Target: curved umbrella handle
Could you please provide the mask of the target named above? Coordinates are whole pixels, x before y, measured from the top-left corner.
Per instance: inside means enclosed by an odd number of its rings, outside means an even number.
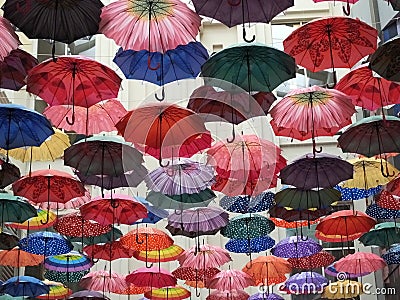
[[[304,241],[308,241],[309,237],[307,236],[301,235],[301,240]]]
[[[227,143],[233,143],[233,142],[235,139],[236,135],[234,125],[232,127],[232,138],[230,139],[228,138],[226,139]]]
[[[49,211],[47,211],[46,217],[46,221],[40,220],[40,223],[43,225],[48,224],[49,220]],[[48,206],[49,208],[49,203]]]
[[[346,8],[344,5],[342,8],[343,12],[346,16],[350,16],[350,4],[348,0],[347,3]]]
[[[250,40],[246,37],[247,35],[245,27],[243,25],[243,34],[242,36],[244,41],[248,43],[251,43],[255,41],[256,36],[254,34],[253,36]]]
[[[139,241],[139,236],[140,235],[136,234],[136,243],[138,244],[142,244],[146,241],[143,241],[145,240]]]
[[[154,94],[154,95],[156,99],[157,100],[161,102],[162,101],[165,99],[165,90],[163,85],[161,92],[161,97],[157,95],[157,93]]]
[[[163,165],[161,156],[160,155],[159,162],[160,167],[165,167],[169,166],[170,162],[169,161],[164,165]]]
[[[66,120],[66,121],[69,125],[73,125],[75,123],[75,119],[74,106],[73,107],[73,112],[71,117],[71,121],[67,115]]]
[[[392,174],[389,173],[389,171],[388,166],[386,161],[386,170],[385,170],[383,165],[381,160],[381,173],[385,178],[386,176],[386,178],[395,176],[395,174],[394,170]]]
[[[159,62],[158,62],[156,66],[154,67],[151,66],[151,58],[149,54],[147,61],[147,65],[150,70],[154,70],[154,71],[159,69],[161,65]]]
[[[236,1],[238,2],[234,2],[231,0],[227,0],[228,4],[231,6],[238,6],[241,2],[241,0]]]
[[[110,204],[111,207],[114,208],[114,209],[119,207],[120,203],[114,199],[111,199]]]

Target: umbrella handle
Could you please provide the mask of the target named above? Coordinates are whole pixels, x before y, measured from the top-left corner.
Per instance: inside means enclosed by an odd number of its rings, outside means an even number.
[[[342,8],[343,12],[346,16],[350,16],[350,4],[348,0],[347,3],[346,8],[344,5]]]
[[[165,92],[164,87],[163,85],[161,92],[161,97],[158,96],[156,92],[154,95],[156,99],[157,100],[161,102],[162,101],[165,99]]]
[[[255,41],[256,36],[254,34],[253,36],[250,40],[248,39],[247,39],[246,35],[247,35],[245,27],[243,25],[243,31],[242,36],[244,41],[248,43],[251,43]]]
[[[239,0],[236,2],[235,2],[231,0],[227,0],[228,4],[231,6],[238,6],[241,2],[241,0]]]
[[[170,162],[169,161],[164,165],[163,165],[161,156],[160,155],[159,162],[160,167],[165,167],[169,166]]]
[[[43,220],[40,220],[40,223],[43,225],[48,224],[49,220],[49,211],[47,211],[46,217],[46,221],[43,222]]]
[[[154,67],[151,66],[151,58],[149,54],[147,61],[147,65],[150,70],[158,70],[160,68],[161,64],[158,62],[156,66]]]
[[[394,172],[391,174],[390,174],[388,169],[387,162],[386,163],[386,170],[384,170],[384,167],[381,160],[381,173],[385,178],[386,176],[386,178],[395,176],[395,172]]]
[[[143,241],[145,240],[139,241],[139,236],[140,235],[136,234],[136,243],[138,244],[142,244],[146,241]]]
[[[235,139],[236,135],[234,125],[232,127],[232,137],[231,139],[227,138],[226,141],[227,139],[227,143],[233,143],[233,142]]]
[[[67,115],[66,120],[66,121],[69,125],[73,125],[75,122],[75,118],[74,107],[73,105],[73,110],[71,118],[71,121]]]

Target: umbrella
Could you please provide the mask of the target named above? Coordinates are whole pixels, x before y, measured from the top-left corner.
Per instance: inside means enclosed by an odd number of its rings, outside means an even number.
[[[171,233],[173,235],[181,235],[189,237],[194,238],[198,237],[202,235],[215,235],[221,228],[225,227],[228,223],[229,217],[228,213],[217,207],[206,207],[202,208],[199,208],[183,210],[178,213],[178,210],[168,216],[168,224],[166,227]]]
[[[29,219],[26,221],[22,223],[6,223],[6,226],[16,229],[33,230],[38,230],[50,227],[54,225],[57,219],[57,218],[56,214],[50,211],[39,209],[37,211],[37,216]],[[47,214],[49,217],[48,216],[49,220],[46,224]]]
[[[136,252],[134,250],[123,247],[120,241],[115,241],[102,244],[96,244],[85,246],[82,251],[86,253],[92,260],[97,259],[101,259],[110,261],[122,258],[131,258]]]
[[[178,258],[181,267],[189,267],[200,270],[201,269],[217,267],[221,266],[231,261],[232,261],[230,254],[225,250],[217,246],[202,244],[199,249],[195,246],[183,252]]]
[[[55,133],[49,121],[44,116],[37,112],[20,105],[12,104],[0,104],[0,120],[2,120],[0,129],[3,134],[0,139],[0,147],[6,150],[29,146],[39,146],[50,136]]]
[[[282,297],[274,293],[257,293],[252,295],[247,299],[250,300],[285,300]]]
[[[367,66],[361,66],[351,71],[341,78],[335,88],[351,97],[353,104],[369,110],[375,110],[381,107],[387,106],[392,104],[396,104],[400,95],[400,85],[396,83],[374,75],[373,71]]]
[[[83,255],[76,251],[71,251],[70,253],[55,255],[47,257],[44,262],[44,265],[46,269],[59,272],[73,272],[84,271],[90,269],[93,265],[93,263],[87,256]]]
[[[292,236],[282,240],[274,246],[271,250],[271,254],[272,254],[278,257],[289,258],[299,258],[308,256],[316,254],[322,250],[322,246],[314,240],[310,238],[305,239],[304,241],[303,237],[297,236]]]
[[[301,140],[306,140],[311,138],[313,143],[313,154],[321,151],[316,149],[315,137],[320,136],[333,136],[343,127],[351,124],[351,117],[356,111],[348,96],[334,89],[327,89],[316,86],[294,90],[290,92],[275,106],[271,109],[270,113],[272,117],[271,124],[275,134],[279,136],[285,136]]]
[[[27,237],[20,240],[19,245],[20,249],[35,254],[46,256],[56,255],[68,253],[73,249],[73,245],[65,238],[59,234],[50,232],[41,232],[31,233]]]
[[[238,290],[242,290],[250,286],[256,285],[251,276],[244,272],[240,270],[228,270],[226,271],[222,271],[213,276],[209,281],[208,287],[212,289],[223,290],[221,291],[234,289]]]
[[[272,221],[265,217],[261,215],[255,214],[244,214],[239,216],[234,217],[229,221],[228,225],[221,230],[221,234],[227,238],[240,239],[248,238],[249,239],[258,237],[265,236],[270,233],[275,229],[275,225]]]
[[[105,291],[112,292],[117,291],[124,288],[127,288],[127,285],[125,281],[125,278],[118,274],[114,272],[110,272],[103,270],[94,271],[87,274],[80,280],[79,284],[82,288],[94,291],[103,291],[103,295]]]
[[[354,239],[356,239],[358,233],[363,233],[367,232],[376,224],[375,220],[364,213],[360,211],[348,210],[344,210],[335,212],[330,215],[326,217],[316,226],[316,230],[320,231],[324,235],[331,235],[342,236],[343,238],[353,236]]]
[[[397,195],[396,197],[385,190],[382,191],[382,192],[376,195],[374,199],[376,204],[380,207],[395,210],[400,210],[400,202]]]
[[[176,287],[169,287],[157,289],[152,289],[152,290],[145,293],[144,292],[145,299],[156,300],[163,300],[167,299],[172,300],[181,300],[190,297],[191,293],[187,290],[182,287],[178,286],[174,286]]]
[[[122,295],[128,295],[128,298],[130,295],[134,295],[143,294],[152,289],[149,287],[139,287],[132,284],[128,284],[128,287],[117,291],[114,291],[114,293]]]
[[[165,194],[170,196],[184,194],[194,194],[206,189],[214,182],[214,171],[212,167],[187,159],[183,159],[175,163],[166,167],[160,167],[150,172],[148,176],[145,180],[148,189]]]
[[[134,284],[135,286],[142,287],[160,288],[165,287],[172,286],[176,285],[177,281],[175,277],[170,273],[166,270],[162,269],[158,267],[152,267],[150,268],[140,268],[126,276],[126,282]]]
[[[63,129],[67,131],[73,131],[79,134],[91,135],[106,132],[116,131],[115,125],[127,112],[121,102],[117,99],[110,99],[95,104],[87,108],[85,107],[77,106],[74,108],[75,118],[75,123],[71,125],[65,119],[72,119],[72,107],[69,105],[58,105],[46,107],[43,113],[51,122],[55,127]]]
[[[42,209],[49,210],[47,209],[53,210],[57,210],[59,211],[73,209],[71,210],[75,210],[77,209],[82,205],[91,200],[89,192],[88,193],[87,189],[84,196],[77,197],[70,200],[64,203],[54,202],[46,203],[48,202],[36,203],[28,200],[30,203]]]
[[[108,243],[114,241],[118,239],[123,235],[120,229],[119,229],[115,227],[111,227],[111,230],[103,234],[97,236],[93,236],[83,237],[83,243],[87,245],[91,245],[104,243]],[[69,237],[70,242],[82,242],[82,237]]]
[[[227,196],[232,197],[240,195],[251,196],[256,196],[262,194],[266,190],[277,186],[278,177],[277,173],[272,174],[269,172],[264,172],[259,175],[259,178],[254,180],[248,179],[243,180],[234,178],[225,178],[223,174],[223,176],[216,175],[216,183],[212,185],[212,190],[220,192]],[[285,160],[281,155],[280,160],[280,164],[285,165]]]
[[[266,250],[272,248],[275,244],[275,240],[268,236],[262,236],[254,238],[248,239],[249,238],[240,239],[230,239],[225,245],[225,247],[228,251],[236,253],[244,253],[248,254],[253,253],[258,253]]]
[[[392,247],[386,252],[386,253],[382,255],[382,257],[386,262],[388,264],[400,264],[400,245],[396,245]]]
[[[138,220],[147,217],[147,210],[145,206],[131,197],[123,194],[109,194],[102,197],[97,197],[93,199],[79,208],[83,219],[95,221],[102,225],[121,224],[125,224],[129,225],[132,224]]]
[[[303,190],[315,188],[332,188],[342,181],[352,178],[353,174],[353,165],[346,161],[342,160],[338,157],[333,155],[317,153],[317,154],[307,154],[297,159],[292,163],[282,169],[279,176],[281,179],[282,184],[292,185]]]
[[[220,270],[216,268],[208,268],[202,267],[201,269],[197,269],[190,267],[180,267],[178,268],[172,272],[172,275],[178,279],[197,282],[201,281],[202,282],[206,282],[208,283],[211,278],[220,272]]]
[[[71,119],[65,119],[71,126],[75,121],[74,107],[77,106],[89,107],[103,100],[117,97],[122,79],[112,70],[106,66],[92,59],[81,56],[61,56],[55,61],[51,59],[45,61],[30,70],[27,79],[27,91],[40,97],[51,106],[58,105],[72,105],[72,115]]]
[[[10,250],[19,245],[19,238],[12,232],[8,232],[4,227],[0,233],[0,249],[3,250]]]
[[[12,149],[8,151],[9,156],[14,158],[23,162],[42,161],[53,161],[63,156],[64,150],[70,146],[70,143],[68,135],[57,129],[53,129],[55,134],[53,134],[39,146],[25,147],[20,148]],[[6,154],[6,150],[0,150],[0,153]]]
[[[142,251],[135,251],[132,256],[140,261],[146,261],[156,263],[173,261],[178,259],[180,255],[184,252],[184,249],[179,246],[175,244],[167,248],[158,250]]]
[[[339,271],[335,269],[334,264],[331,264],[324,269],[325,275],[328,275],[336,278],[340,280],[339,281],[343,279],[348,279],[353,278],[362,277],[369,274],[370,273],[360,273],[362,274],[356,273],[356,274],[340,272]]]
[[[0,61],[4,61],[7,56],[12,52],[10,51],[17,49],[18,47],[21,43],[18,36],[15,32],[14,29],[8,20],[8,19],[1,17],[0,20],[0,29],[1,34],[0,36],[0,40],[3,46],[0,52]]]
[[[158,103],[156,104],[141,106],[127,113],[116,125],[119,133],[128,141],[132,142],[140,149],[144,152],[154,157],[159,159],[160,166],[162,166],[162,158],[181,157],[189,157],[200,151],[210,147],[212,138],[211,140],[210,132],[206,130],[203,119],[192,111],[178,106],[174,104]]]
[[[99,292],[87,290],[81,290],[83,291],[79,291],[72,294],[67,298],[70,300],[109,300],[109,298],[101,293]]]
[[[23,296],[24,297],[34,297],[38,296],[42,294],[46,294],[50,291],[50,287],[45,284],[40,280],[30,276],[16,276],[10,278],[1,285],[0,291],[9,295],[13,297]]]
[[[283,82],[295,77],[295,72],[296,66],[293,58],[280,50],[258,43],[250,44],[239,44],[224,49],[213,55],[203,64],[200,76],[204,78],[206,85],[219,86],[229,91],[233,85],[249,92],[256,91],[271,92]]]
[[[37,216],[37,212],[35,208],[26,201],[26,199],[18,196],[14,196],[10,194],[4,192],[0,192],[0,213],[1,215],[0,220],[3,228],[4,222],[14,222],[21,223],[33,217]]]
[[[340,0],[338,1],[345,2],[347,3],[346,7],[344,6],[342,7],[343,13],[347,16],[351,15],[350,14],[350,4],[353,4],[359,1],[357,0]],[[317,3],[327,1],[331,1],[329,0],[313,0],[313,2]]]
[[[373,54],[370,59],[370,66],[372,70],[376,72],[381,76],[386,79],[392,81],[400,82],[400,78],[398,74],[398,66],[394,63],[398,58],[400,54],[398,50],[398,46],[400,42],[400,38],[395,38],[381,45]]]
[[[394,244],[400,243],[400,224],[393,222],[384,222],[378,224],[371,230],[360,237],[358,240],[366,246],[370,246],[374,245],[379,246],[384,248],[388,248]]]
[[[339,185],[333,187],[341,192],[341,200],[344,201],[349,201],[367,198],[380,192],[382,188],[383,187],[379,186],[367,189],[359,188],[346,188]]]
[[[103,189],[110,190],[122,187],[136,187],[143,181],[143,177],[146,175],[146,171],[143,168],[143,173],[140,173],[133,170],[124,172],[123,174],[117,176],[109,175],[85,175],[79,171],[75,169],[75,173],[81,181],[83,183],[86,185],[92,185],[102,187]]]
[[[269,214],[272,220],[276,223],[272,218],[277,218],[281,219],[287,223],[282,224],[287,228],[297,228],[307,226],[318,220],[323,216],[330,214],[333,210],[331,205],[324,209],[318,209],[314,208],[308,209],[295,209],[286,207],[281,207],[275,205],[269,210]]]
[[[276,205],[279,207],[287,207],[292,208],[296,210],[305,210],[313,208],[320,209],[324,209],[329,208],[329,206],[341,199],[341,195],[339,191],[334,189],[329,189],[313,190],[294,188],[286,188],[276,193],[275,198]]]
[[[323,267],[325,267],[333,263],[336,259],[333,255],[326,251],[322,250],[322,251],[316,253],[312,255],[298,258],[289,258],[288,261],[293,269],[303,269],[307,270],[316,269]]]
[[[164,53],[181,45],[185,45],[194,40],[198,34],[201,20],[199,16],[194,12],[184,3],[176,0],[157,0],[152,2],[148,2],[141,0],[136,0],[131,2],[121,1],[117,1],[108,5],[102,10],[100,26],[100,32],[112,39],[125,50],[130,49],[137,51],[145,49],[150,52],[159,52]],[[148,62],[148,66],[151,66],[151,59],[149,55]],[[129,32],[121,33],[128,27],[130,28]],[[157,64],[156,68],[160,67]]]
[[[207,206],[216,196],[214,192],[208,188],[197,193],[193,194],[182,194],[169,196],[164,194],[152,191],[147,195],[146,200],[154,205],[154,207],[165,209],[184,210],[192,208],[201,207]]]
[[[50,289],[49,293],[41,295],[36,297],[38,299],[48,300],[53,299],[64,299],[68,297],[72,294],[72,290],[61,285],[61,286],[52,285],[51,287],[50,285]]]
[[[89,270],[74,272],[62,272],[47,270],[45,270],[44,275],[43,275],[46,279],[54,281],[62,282],[63,284],[67,285],[71,283],[75,283],[79,282],[82,278],[84,276],[89,273]]]
[[[363,286],[361,282],[346,280],[342,280],[344,281],[339,281],[330,283],[329,285],[325,287],[323,292],[321,295],[322,298],[329,299],[353,299],[361,294],[363,294]]]
[[[308,69],[313,72],[316,72],[331,68],[350,68],[361,59],[369,54],[373,53],[377,46],[377,30],[360,20],[347,17],[329,17],[311,21],[295,30],[283,41],[284,51],[296,59],[296,63]]]
[[[315,232],[315,236],[316,238],[325,242],[342,243],[356,240],[360,238],[363,234],[363,232],[346,235],[325,234],[317,230]]]
[[[217,290],[219,291],[214,291],[209,294],[206,298],[206,300],[247,300],[249,297],[249,293],[248,295],[245,291],[239,290],[231,290],[221,291]]]
[[[10,52],[0,63],[0,87],[16,91],[20,90],[26,84],[25,79],[29,70],[38,64],[38,60],[27,52],[21,49],[15,49]]]
[[[219,21],[229,27],[232,27],[243,23],[243,39],[248,42],[252,42],[255,40],[255,36],[250,40],[246,39],[245,23],[253,23],[257,22],[270,23],[273,18],[290,7],[294,5],[294,2],[290,0],[280,1],[272,1],[267,4],[256,1],[250,1],[246,0],[240,1],[225,1],[221,0],[213,2],[202,0],[196,0],[192,2],[198,15],[203,15]]]
[[[120,238],[121,244],[126,248],[138,251],[144,251],[165,249],[173,245],[173,239],[164,232],[158,229],[154,228],[146,228],[137,228],[136,230],[132,230]]]
[[[10,266],[18,268],[26,266],[33,266],[38,265],[43,262],[44,258],[42,255],[33,254],[20,249],[17,247],[10,250],[4,250],[0,251],[0,265],[5,266]]]
[[[19,168],[15,165],[9,162],[7,162],[7,158],[5,157],[0,156],[0,189],[3,189],[17,180],[21,177],[21,174]]]
[[[146,223],[154,224],[165,218],[167,218],[169,214],[167,210],[160,208],[157,206],[150,205],[150,202],[149,202],[144,198],[137,196],[134,198],[137,200],[145,206],[148,211],[148,213],[147,217],[133,224]]]
[[[230,212],[239,213],[255,213],[265,211],[271,208],[274,203],[274,193],[266,191],[254,197],[241,195],[237,196],[225,196],[220,199],[219,204],[222,208]]]
[[[334,264],[335,269],[340,272],[350,273],[354,274],[369,273],[375,272],[387,266],[386,262],[379,256],[375,254],[371,253],[361,252],[355,252],[357,253],[347,255],[339,260]]]
[[[308,272],[303,272],[295,274],[288,278],[283,287],[283,291],[284,290],[291,294],[314,294],[321,293],[326,285],[328,285],[328,281],[325,277],[320,274],[315,272],[307,271]]]
[[[400,218],[400,212],[399,210],[395,210],[379,207],[378,204],[374,203],[370,205],[369,205],[366,210],[366,214],[371,217],[377,219],[387,219],[385,220],[391,219],[395,219]]]

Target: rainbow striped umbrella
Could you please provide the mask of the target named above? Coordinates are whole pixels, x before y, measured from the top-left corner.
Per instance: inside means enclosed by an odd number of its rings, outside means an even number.
[[[137,259],[141,261],[144,261],[156,263],[173,261],[177,259],[184,251],[184,249],[179,246],[175,244],[167,248],[159,250],[143,251],[136,251],[133,256]]]
[[[57,218],[56,214],[50,211],[46,210],[38,209],[37,212],[37,216],[34,217],[29,219],[22,223],[6,223],[7,226],[13,228],[17,229],[30,230],[38,230],[50,227],[54,224]],[[48,221],[46,224],[47,216],[48,214]]]
[[[63,272],[72,272],[83,271],[89,269],[93,266],[93,263],[87,256],[83,255],[76,251],[71,251],[70,253],[50,256],[45,259],[44,265],[46,269],[54,271]]]
[[[50,285],[50,290],[48,294],[44,294],[36,297],[38,299],[50,300],[51,299],[65,299],[71,295],[72,294],[72,290],[61,285],[52,285],[51,287]]]
[[[179,300],[187,298],[189,298],[191,294],[188,290],[184,288],[179,286],[174,286],[176,287],[167,287],[158,289],[154,289],[145,293],[144,295],[147,299],[154,300],[162,300],[166,299],[173,300]]]

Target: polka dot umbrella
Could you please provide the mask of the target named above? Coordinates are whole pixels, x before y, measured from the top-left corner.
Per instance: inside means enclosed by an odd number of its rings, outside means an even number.
[[[239,216],[234,217],[229,221],[228,225],[221,230],[221,234],[226,237],[229,238],[239,239],[244,238],[254,238],[262,236],[265,236],[270,233],[275,229],[275,225],[272,221],[265,217],[257,214],[244,214]]]
[[[206,282],[220,272],[220,270],[216,268],[205,268],[197,269],[189,267],[180,267],[178,268],[172,272],[172,275],[178,279],[190,281],[201,281]]]
[[[73,245],[66,238],[61,235],[57,233],[47,232],[35,232],[20,240],[19,245],[20,249],[31,253],[36,254],[47,256],[69,253],[73,249]]]
[[[384,220],[395,219],[400,218],[400,211],[398,210],[394,210],[380,207],[377,203],[372,203],[374,204],[369,205],[366,210],[366,214],[371,217],[377,219],[386,219]]]
[[[149,287],[139,287],[133,284],[128,284],[128,286],[127,288],[123,288],[120,290],[114,291],[115,294],[124,295],[136,295],[143,294],[152,289]]]
[[[326,251],[322,250],[322,251],[312,255],[299,258],[289,258],[288,261],[292,267],[292,268],[297,269],[308,270],[315,269],[328,266],[334,262],[336,258],[333,255]]]
[[[226,196],[222,197],[219,203],[222,208],[230,212],[239,213],[255,213],[265,211],[271,208],[274,203],[274,193],[266,191],[256,196],[248,196],[244,195],[236,196]]]
[[[297,221],[289,222],[285,220],[278,218],[270,217],[270,220],[274,222],[276,227],[287,228],[296,228],[308,226],[309,224],[312,225],[317,223],[320,221],[319,218],[314,221]]]
[[[292,236],[282,240],[271,249],[271,253],[276,256],[286,258],[298,258],[312,255],[317,253],[321,251],[322,247],[319,243],[314,240],[310,238],[306,238],[299,236]]]
[[[387,191],[385,190],[383,190],[383,191],[375,196],[375,201],[378,206],[382,208],[385,208],[393,210],[400,210],[400,201],[398,196],[393,195]]]
[[[337,186],[333,187],[341,192],[341,200],[344,201],[348,201],[357,200],[365,198],[367,198],[374,195],[378,193],[382,190],[382,186],[379,185],[375,187],[367,189],[357,188],[351,188],[343,187],[339,185],[335,185]]]
[[[266,250],[272,248],[275,244],[275,240],[268,236],[262,236],[264,237],[260,237],[249,239],[230,239],[225,245],[225,247],[228,251],[236,253],[244,253],[248,254],[253,253],[258,253]]]
[[[44,278],[48,279],[48,280],[60,282],[66,285],[70,283],[76,283],[80,281],[85,275],[89,273],[89,270],[80,271],[76,272],[62,272],[47,270],[45,270],[44,274]]]
[[[396,245],[392,247],[386,252],[386,253],[382,255],[382,257],[386,262],[388,264],[400,264],[400,245]]]

